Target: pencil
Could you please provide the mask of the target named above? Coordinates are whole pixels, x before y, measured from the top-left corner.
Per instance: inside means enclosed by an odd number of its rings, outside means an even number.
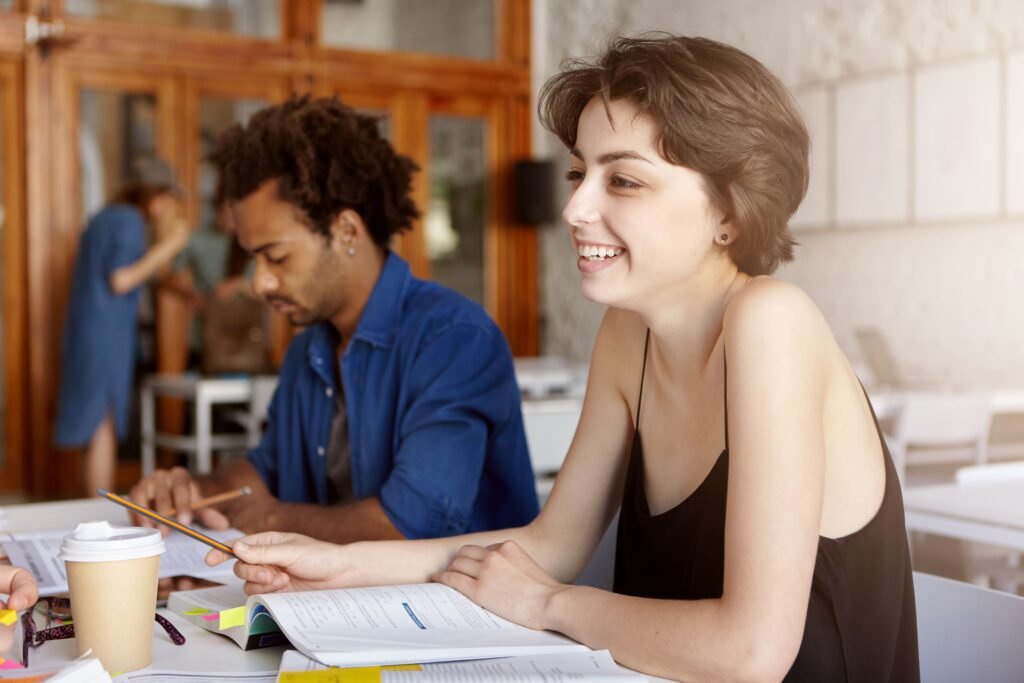
[[[222,493],[198,500],[190,505],[189,510],[193,511],[198,509],[215,505],[232,500],[251,493],[251,488],[247,485],[239,489]],[[177,514],[177,509],[173,508],[163,514],[170,516]]]
[[[157,513],[103,489],[96,489],[99,495],[111,501],[179,532],[233,557],[237,558],[230,547],[195,530]]]

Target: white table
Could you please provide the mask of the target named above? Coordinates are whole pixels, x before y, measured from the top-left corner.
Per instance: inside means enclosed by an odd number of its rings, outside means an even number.
[[[967,484],[948,484],[906,488],[903,493],[907,529],[911,531],[919,531],[974,542],[996,545],[1024,552],[1024,479],[1003,481]]]
[[[185,646],[175,646],[162,629],[154,623],[154,636],[151,669],[184,671],[207,674],[217,673],[277,671],[286,646],[243,651],[231,640],[199,628],[162,607],[158,612],[171,621],[186,638]],[[73,528],[78,522],[90,520],[105,520],[117,523],[127,523],[127,511],[103,499],[89,499],[8,506],[0,507],[0,532],[23,531],[42,531]],[[31,653],[32,666],[58,665],[72,661],[77,656],[73,640],[49,641]],[[657,682],[667,680],[648,675],[648,681]]]
[[[992,415],[1024,413],[1024,389],[988,389],[980,388],[976,390],[990,396]],[[894,416],[908,393],[922,393],[886,390],[869,390],[868,393],[873,407],[878,418],[882,419]]]
[[[250,412],[255,412],[253,402],[265,403],[261,398],[272,393],[277,381],[277,376],[234,377],[228,378],[204,377],[190,374],[172,375],[159,374],[146,377],[141,387],[142,457],[142,469],[144,476],[155,469],[155,449],[159,446],[195,454],[195,469],[198,474],[208,474],[212,469],[212,451],[222,449],[241,449],[254,447],[259,437],[258,420],[251,420],[246,434],[212,434],[212,408],[215,404],[246,403],[250,405]],[[155,419],[156,396],[169,396],[192,401],[194,409],[194,435],[173,435],[156,432]]]

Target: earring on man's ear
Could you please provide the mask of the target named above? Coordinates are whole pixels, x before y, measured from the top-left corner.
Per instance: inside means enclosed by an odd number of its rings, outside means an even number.
[[[355,256],[356,252],[355,248],[353,246],[349,246],[346,250],[347,255],[351,257]]]

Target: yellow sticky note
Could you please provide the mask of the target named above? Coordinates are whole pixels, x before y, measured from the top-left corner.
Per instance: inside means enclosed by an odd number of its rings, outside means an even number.
[[[244,626],[246,618],[246,608],[244,605],[239,607],[224,610],[219,613],[219,630],[224,630],[236,626]]]
[[[422,671],[421,665],[413,664],[376,667],[340,668],[302,672],[280,672],[279,677],[279,683],[380,683],[382,671]]]
[[[13,625],[17,620],[17,611],[15,610],[4,609],[0,611],[0,624],[8,625]]]
[[[195,608],[197,609],[192,609],[184,612],[184,615],[189,616],[201,615],[206,614],[210,612],[210,610],[203,608]]]

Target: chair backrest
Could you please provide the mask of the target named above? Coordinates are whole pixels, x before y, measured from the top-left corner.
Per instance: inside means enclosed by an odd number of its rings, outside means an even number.
[[[957,484],[970,484],[1019,479],[1024,479],[1024,462],[1018,461],[993,464],[991,463],[961,467],[956,472],[955,478]]]
[[[901,478],[907,465],[918,463],[971,462],[978,464],[987,462],[987,450],[992,418],[990,397],[980,393],[928,392],[908,392],[903,396],[892,437],[889,441],[894,461]]]
[[[874,378],[874,384],[892,388],[902,387],[903,381],[887,343],[884,337],[876,327],[855,329],[854,334],[861,351],[862,356]]]
[[[921,680],[930,683],[981,681],[988,683],[1019,683],[1024,677],[1024,649],[1021,645],[1021,637],[1024,632],[1024,599],[1018,596],[914,571],[914,578],[921,671]]]

